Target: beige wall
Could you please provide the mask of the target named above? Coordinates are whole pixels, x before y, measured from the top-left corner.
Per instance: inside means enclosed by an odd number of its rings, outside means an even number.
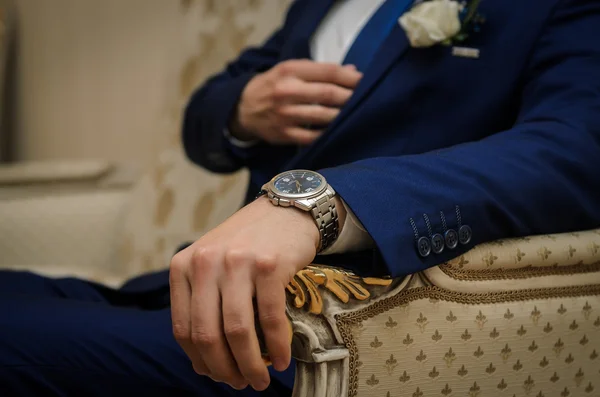
[[[281,15],[288,1],[279,0],[17,0],[18,17],[20,21],[18,54],[16,135],[17,159],[75,158],[94,157],[147,165],[164,145],[177,143],[181,109],[192,88],[210,73],[219,69],[238,47],[262,40]],[[269,21],[267,30],[254,20],[258,16]]]

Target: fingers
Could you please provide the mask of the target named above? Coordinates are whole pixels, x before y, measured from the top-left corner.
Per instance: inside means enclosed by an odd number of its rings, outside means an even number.
[[[328,107],[317,105],[285,105],[278,108],[279,115],[290,121],[294,125],[327,125],[339,115],[341,109]]]
[[[283,131],[286,141],[301,145],[308,145],[315,141],[322,133],[322,131],[312,130],[302,128],[298,127],[286,127]]]
[[[170,288],[171,310],[173,333],[175,338],[192,362],[192,366],[197,373],[201,375],[210,375],[209,371],[201,357],[191,341],[190,303],[191,297],[191,288],[187,279],[185,267],[189,255],[186,251],[176,255],[171,262],[170,271]]]
[[[295,76],[305,81],[312,82],[319,82],[335,84],[344,87],[354,89],[362,77],[362,74],[354,68],[331,63],[319,63],[308,60],[293,60],[281,63],[277,66],[278,72],[284,75],[290,75]]]
[[[285,311],[285,285],[280,285],[280,281],[272,274],[268,274],[263,277],[258,277],[256,283],[259,317],[269,355],[274,367],[278,371],[284,371],[289,365],[291,358],[291,348],[290,333],[288,321]]]
[[[216,277],[213,273],[218,269],[219,255],[205,248],[194,251],[191,258],[191,273],[189,277],[192,284],[192,290],[190,311],[191,323],[191,341],[195,349],[201,356],[203,361],[214,380],[227,383],[238,389],[244,388],[247,383],[239,371],[236,363],[230,352],[223,331],[221,312],[221,300],[218,287],[214,281]]]
[[[269,384],[269,375],[266,367],[262,359],[254,322],[254,310],[252,300],[254,287],[250,270],[253,265],[253,258],[244,255],[237,251],[232,251],[225,260],[226,281],[221,285],[223,306],[223,326],[226,337],[239,369],[244,378],[250,383],[255,390],[261,391],[266,389]]]
[[[279,103],[320,104],[325,106],[334,107],[342,107],[348,101],[354,91],[334,84],[315,82],[309,83],[296,79],[284,79],[275,87],[274,97]]]

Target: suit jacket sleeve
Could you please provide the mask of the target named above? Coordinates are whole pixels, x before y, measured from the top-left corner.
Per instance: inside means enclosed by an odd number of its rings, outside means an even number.
[[[352,268],[360,273],[402,275],[420,271],[447,261],[480,243],[508,237],[590,229],[600,226],[600,40],[600,3],[583,0],[559,2],[542,31],[522,76],[520,113],[513,128],[478,141],[423,154],[384,158],[373,158],[321,171],[370,233],[377,246],[373,261],[361,264],[348,257],[338,259],[336,264]],[[422,258],[417,252],[416,237],[443,232],[442,213],[448,229],[457,230],[459,224],[469,225],[473,231],[470,243]]]
[[[233,172],[244,166],[248,166],[251,159],[259,156],[261,152],[267,149],[265,144],[259,144],[247,149],[233,146],[223,134],[233,113],[236,109],[241,94],[249,80],[257,74],[266,71],[281,61],[281,49],[300,14],[305,1],[295,1],[288,13],[283,27],[272,35],[261,47],[246,49],[235,61],[229,63],[223,72],[212,77],[199,89],[194,93],[185,110],[182,131],[183,144],[188,158],[197,164],[211,171],[224,173]],[[284,148],[281,152],[282,159],[287,154]]]

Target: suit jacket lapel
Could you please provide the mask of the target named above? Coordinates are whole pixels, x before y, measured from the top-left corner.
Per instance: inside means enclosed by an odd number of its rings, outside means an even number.
[[[323,147],[325,143],[338,133],[340,125],[363,100],[367,98],[369,94],[383,78],[389,70],[410,47],[408,39],[403,29],[397,24],[378,50],[372,62],[365,72],[363,78],[355,90],[349,101],[343,108],[338,116],[323,133],[323,134],[315,143],[305,150],[300,152],[297,156],[288,163],[290,166],[307,157],[316,150]]]
[[[396,25],[390,34],[386,39],[378,50],[372,62],[366,70],[362,79],[349,101],[343,108],[338,117],[332,123],[328,129],[330,135],[334,132],[336,128],[368,95],[381,79],[385,76],[388,71],[405,52],[409,47],[409,42],[405,32],[399,25]]]

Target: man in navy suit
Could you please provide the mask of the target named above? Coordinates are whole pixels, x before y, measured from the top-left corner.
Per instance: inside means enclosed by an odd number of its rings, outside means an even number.
[[[288,394],[292,379],[289,372],[269,374],[262,363],[254,327],[253,297],[275,370],[285,371],[291,359],[286,325],[284,288],[294,273],[322,254],[319,260],[364,274],[401,276],[444,262],[483,242],[508,237],[588,229],[600,224],[600,3],[586,0],[481,1],[470,1],[464,10],[451,0],[436,0],[415,5],[406,0],[298,0],[292,5],[284,25],[263,46],[247,50],[195,93],[186,111],[183,134],[187,155],[195,162],[214,172],[232,172],[244,166],[252,170],[246,207],[173,257],[169,288],[166,272],[140,277],[117,291],[72,279],[53,280],[20,273],[0,273],[0,304],[5,315],[0,319],[0,386],[11,395],[151,395],[247,396]],[[441,15],[438,29],[420,27],[410,15]],[[425,7],[442,7],[430,14]]]

